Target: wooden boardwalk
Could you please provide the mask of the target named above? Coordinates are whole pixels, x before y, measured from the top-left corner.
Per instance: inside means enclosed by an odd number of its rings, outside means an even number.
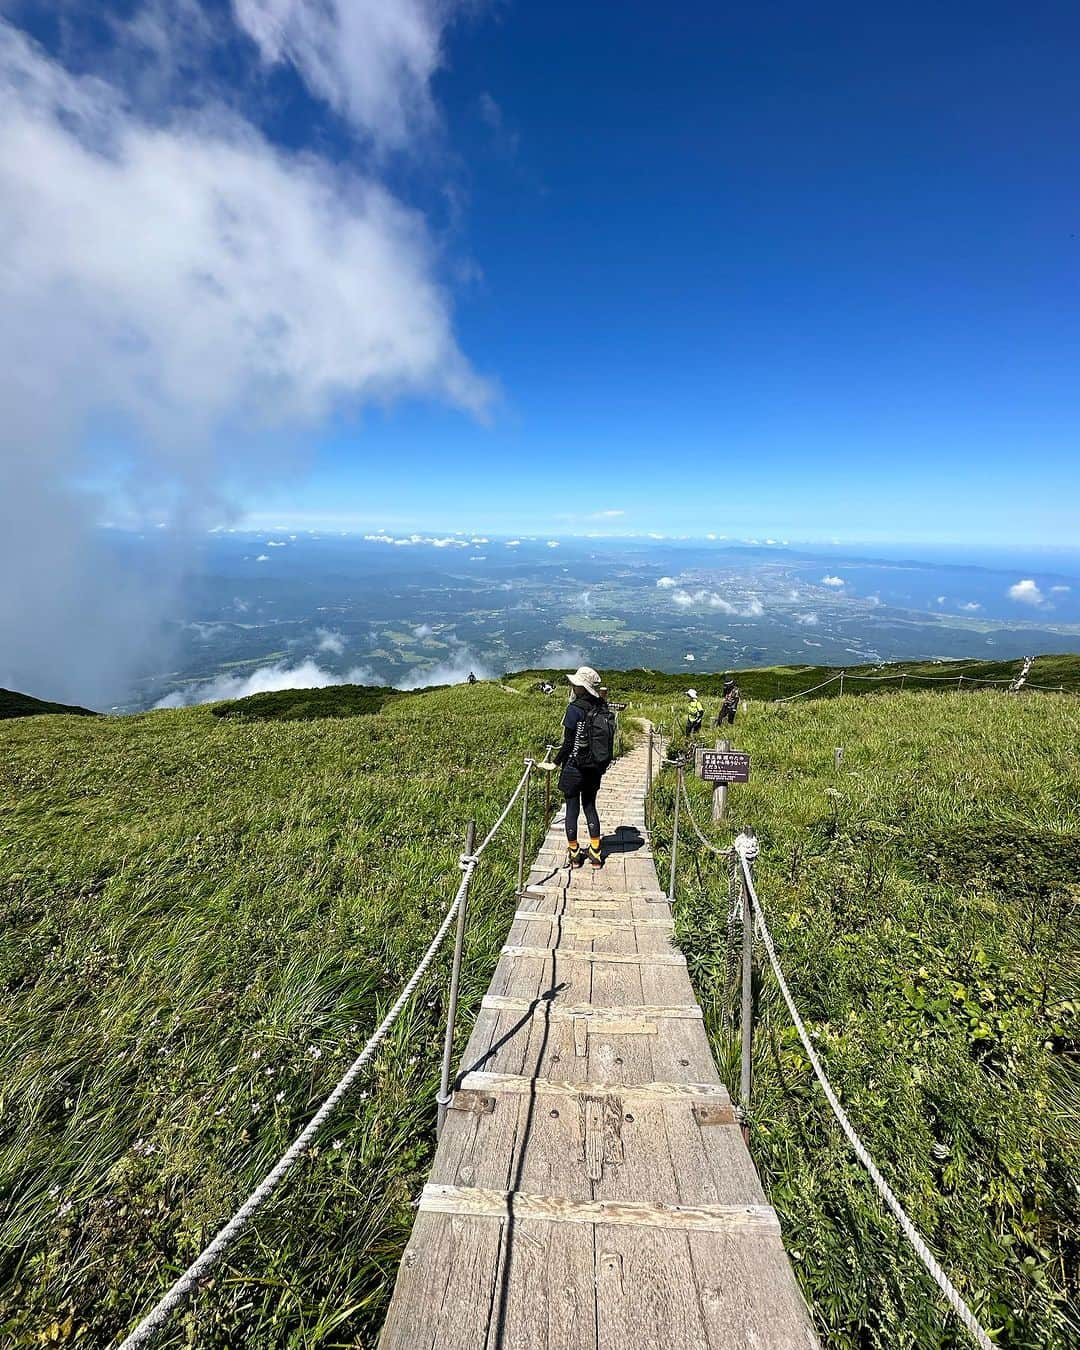
[[[535,864],[463,1060],[458,1086],[402,1263],[380,1343],[381,1350],[665,1350],[814,1347],[818,1344],[768,1205],[714,1064],[683,958],[671,946],[671,911],[660,888],[643,826],[644,751],[623,756],[606,775],[599,803],[609,857],[603,869],[567,873],[561,815],[554,821]]]

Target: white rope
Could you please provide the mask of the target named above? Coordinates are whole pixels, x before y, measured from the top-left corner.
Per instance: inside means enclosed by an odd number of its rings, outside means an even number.
[[[396,1000],[362,1050],[315,1115],[278,1162],[203,1251],[124,1340],[118,1350],[133,1350],[148,1343],[165,1324],[170,1316],[188,1297],[239,1235],[245,1230],[255,1214],[278,1187],[289,1170],[307,1151],[321,1128],[337,1108],[394,1024],[430,966],[455,918],[481,854],[502,825],[523,788],[532,768],[532,761],[527,761],[526,769],[506,807],[479,847],[471,854],[461,854],[459,864],[463,875],[455,896],[425,954]]]
[[[794,1002],[779,963],[754,884],[747,855],[749,851],[741,835],[736,844],[748,895],[752,904],[757,926],[789,1013],[827,1100],[858,1158],[862,1163],[914,1249],[960,1319],[982,1350],[994,1350],[992,1342],[962,1297],[929,1249],[859,1138],[829,1083]]]
[[[819,684],[808,689],[802,690],[790,695],[772,700],[773,704],[783,703],[812,693],[824,688],[842,678],[837,674]]]
[[[700,842],[709,850],[718,856],[731,857],[735,850],[730,846],[722,848],[709,841],[702,832],[693,814],[689,796],[686,786],[685,778],[683,778],[682,785],[683,799],[687,815]]]
[[[530,758],[526,763],[526,768],[513,793],[499,817],[480,845],[474,851],[474,858],[479,859],[506,819],[530,776],[533,766],[533,762]]]

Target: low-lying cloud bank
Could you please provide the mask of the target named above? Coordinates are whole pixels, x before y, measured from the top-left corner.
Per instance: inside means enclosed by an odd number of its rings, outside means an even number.
[[[671,601],[680,608],[689,608],[696,605],[711,608],[732,616],[754,618],[761,617],[765,611],[760,599],[752,598],[740,606],[726,599],[715,592],[702,589],[692,592],[682,589],[671,590]]]
[[[355,666],[343,674],[327,670],[309,657],[294,665],[286,661],[265,665],[247,675],[225,674],[177,690],[154,703],[155,709],[173,709],[247,697],[254,694],[296,689],[313,689],[345,684],[377,685],[383,683],[369,666]],[[415,690],[429,686],[466,683],[471,672],[480,680],[492,680],[497,675],[486,662],[471,655],[467,649],[462,648],[444,661],[428,667],[416,667],[395,681],[392,687],[402,690]]]
[[[308,659],[293,667],[283,662],[262,667],[247,675],[223,675],[174,692],[154,704],[156,709],[177,708],[246,697],[254,694],[291,689],[321,688],[344,683],[369,684],[376,682],[368,667],[357,667],[342,676],[322,669],[314,660]]]

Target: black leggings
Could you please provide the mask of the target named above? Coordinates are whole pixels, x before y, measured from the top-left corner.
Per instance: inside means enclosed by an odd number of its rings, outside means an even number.
[[[730,725],[734,725],[737,708],[737,704],[727,707],[723,707],[720,712],[717,721],[717,725],[722,726],[726,720]]]
[[[597,796],[601,783],[601,776],[582,773],[580,786],[575,792],[565,794],[566,808],[565,830],[568,841],[576,840],[578,836],[577,831],[579,812],[583,810],[591,838],[600,838],[601,828],[596,805]]]

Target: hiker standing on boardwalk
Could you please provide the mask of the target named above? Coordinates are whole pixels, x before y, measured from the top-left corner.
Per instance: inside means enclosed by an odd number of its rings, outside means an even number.
[[[717,720],[717,727],[723,726],[726,721],[729,725],[734,725],[740,697],[740,690],[733,676],[726,676],[723,685],[723,695],[720,709]]]
[[[558,785],[566,800],[565,828],[568,846],[567,866],[580,867],[587,859],[593,867],[602,867],[601,828],[596,803],[602,776],[614,756],[614,718],[601,695],[600,677],[594,669],[583,666],[568,678],[573,693],[563,720],[563,742],[553,762],[561,768]],[[577,835],[578,817],[583,810],[591,841],[587,850],[580,848]]]
[[[686,693],[689,703],[687,710],[686,725],[686,733],[688,737],[692,737],[699,733],[702,727],[704,716],[704,708],[699,699],[695,689],[688,689]]]

